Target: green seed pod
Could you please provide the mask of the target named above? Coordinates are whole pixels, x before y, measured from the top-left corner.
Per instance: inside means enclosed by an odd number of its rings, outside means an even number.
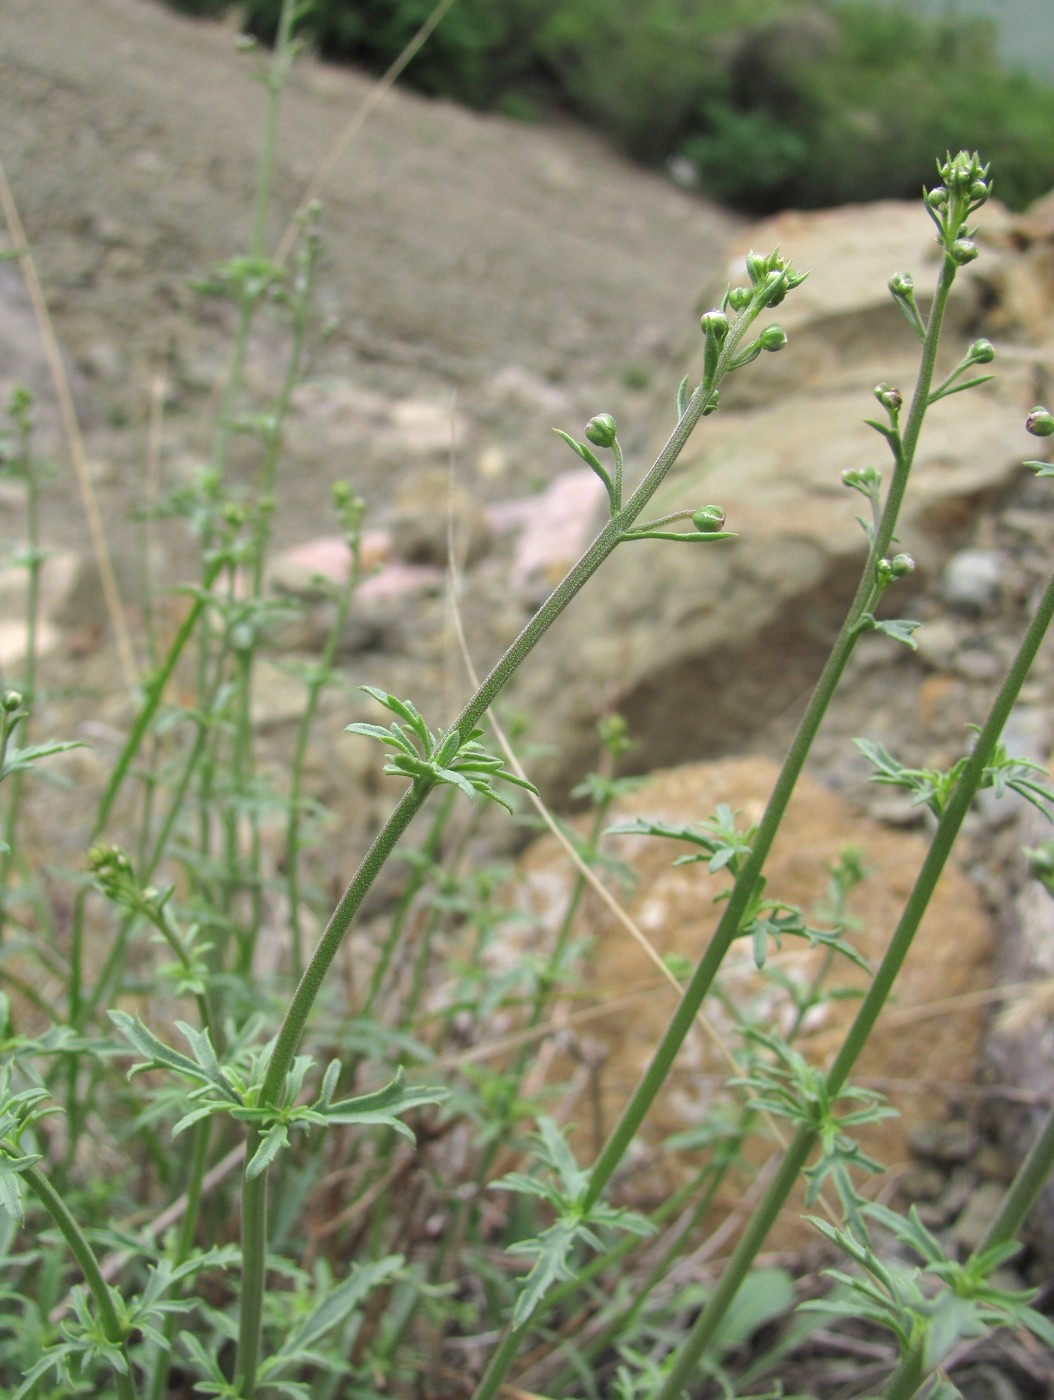
[[[1025,423],[1026,431],[1035,436],[1046,437],[1054,434],[1054,414],[1042,406],[1037,406],[1028,415]]]
[[[721,507],[714,505],[707,505],[694,512],[691,518],[694,528],[701,533],[709,533],[721,530],[725,524],[726,514]]]
[[[781,326],[774,324],[764,329],[759,338],[762,348],[770,352],[777,352],[785,348],[788,342],[788,337]]]
[[[593,445],[605,448],[610,448],[615,444],[617,433],[616,422],[610,414],[603,413],[592,418],[586,426],[585,433],[587,438]]]
[[[701,327],[703,334],[719,343],[726,338],[729,327],[727,316],[723,312],[716,310],[710,310],[701,317]]]
[[[950,256],[958,265],[963,266],[976,259],[980,255],[976,244],[972,239],[960,238],[954,242],[950,251]]]

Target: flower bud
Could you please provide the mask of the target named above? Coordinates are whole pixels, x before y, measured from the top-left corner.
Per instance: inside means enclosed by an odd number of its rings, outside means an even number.
[[[882,406],[892,413],[898,412],[902,406],[903,400],[900,391],[894,387],[883,382],[876,386],[873,392],[875,397]]]
[[[947,205],[948,201],[948,190],[942,186],[938,186],[926,192],[925,197],[925,201],[932,210],[939,211]]]
[[[905,553],[897,553],[890,562],[890,569],[893,578],[901,578],[911,575],[915,570],[915,562],[911,556]]]
[[[4,692],[2,699],[2,707],[4,711],[9,714],[16,712],[22,705],[23,701],[23,697],[21,693],[13,689]]]
[[[770,352],[776,352],[784,348],[788,342],[788,337],[781,326],[774,324],[764,329],[759,338],[762,348]]]
[[[987,339],[979,339],[972,344],[968,353],[968,359],[973,363],[985,364],[990,363],[995,359],[995,349]]]
[[[719,406],[719,392],[715,389],[711,394],[707,404],[702,411],[702,416],[708,416],[717,410]]]
[[[988,183],[984,180],[978,179],[971,184],[969,193],[972,203],[980,203],[985,201],[989,198],[990,191]]]
[[[783,271],[771,271],[765,281],[764,290],[765,294],[764,303],[767,307],[773,308],[781,304],[785,298],[787,290],[787,280]]]
[[[614,445],[617,434],[616,422],[610,414],[605,413],[594,416],[586,426],[585,433],[587,438],[593,445],[605,448],[610,448]]]
[[[959,266],[963,266],[979,257],[979,251],[975,242],[968,238],[959,238],[953,244],[950,250],[951,257]]]
[[[744,287],[729,288],[726,298],[728,307],[735,312],[743,311],[749,305],[751,298],[751,290]]]
[[[728,319],[722,311],[712,310],[704,314],[701,319],[701,328],[705,336],[721,343],[727,335],[729,327]]]
[[[701,533],[708,533],[722,530],[725,523],[726,515],[723,509],[716,505],[707,505],[694,512],[691,518],[694,528]]]
[[[756,286],[763,280],[770,270],[770,265],[768,257],[750,251],[746,258],[746,269],[752,285]]]
[[[1044,407],[1036,406],[1028,415],[1025,423],[1026,431],[1035,436],[1045,437],[1054,434],[1054,415]]]
[[[889,289],[894,296],[900,298],[908,298],[912,296],[914,291],[913,280],[910,274],[902,273],[891,278],[888,284]]]

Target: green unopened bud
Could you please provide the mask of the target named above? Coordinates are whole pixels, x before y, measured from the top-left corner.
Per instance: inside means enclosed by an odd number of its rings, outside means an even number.
[[[979,339],[972,344],[968,353],[968,359],[973,363],[991,363],[995,358],[995,349],[987,339]]]
[[[905,553],[897,553],[890,562],[890,569],[893,578],[900,578],[908,576],[914,573],[916,565],[912,557]]]
[[[2,699],[2,707],[4,712],[10,714],[20,709],[23,703],[23,697],[21,693],[12,689],[4,692]]]
[[[751,290],[742,286],[729,289],[725,299],[728,307],[735,312],[743,311],[749,305],[751,298]]]
[[[1054,434],[1054,414],[1042,406],[1036,406],[1028,415],[1025,423],[1026,431],[1035,436],[1045,437]]]
[[[925,197],[925,201],[930,208],[936,211],[943,209],[947,205],[949,196],[946,188],[942,186],[938,186],[926,192]]]
[[[694,512],[691,518],[694,528],[701,533],[708,533],[722,530],[725,523],[726,515],[723,509],[716,505],[707,505]]]
[[[708,416],[717,410],[719,406],[719,391],[713,390],[708,401],[702,412],[702,416]]]
[[[875,565],[876,580],[881,588],[885,588],[892,580],[894,576],[891,561],[887,558],[880,558]]]
[[[914,292],[913,280],[910,274],[902,273],[891,278],[888,284],[889,289],[894,296],[900,298],[909,298],[913,296]]]
[[[610,448],[614,445],[617,434],[616,422],[610,414],[605,413],[594,416],[586,426],[585,433],[587,438],[593,445],[605,448]]]
[[[763,349],[770,352],[777,352],[785,348],[788,342],[788,337],[781,326],[774,324],[764,329],[759,337],[760,343]]]
[[[990,192],[989,184],[984,180],[977,179],[971,184],[969,192],[971,201],[976,204],[984,202],[989,198]]]
[[[758,286],[770,271],[770,261],[768,257],[750,251],[746,258],[746,270],[753,286]]]
[[[959,238],[953,244],[950,250],[950,256],[959,266],[963,266],[979,257],[979,251],[975,242],[968,238]]]
[[[705,336],[721,343],[727,335],[729,327],[727,316],[721,311],[711,310],[704,314],[701,319],[701,328]]]
[[[903,401],[901,393],[897,388],[883,382],[874,388],[874,395],[880,404],[892,413],[898,412],[902,406]]]
[[[770,308],[774,308],[782,303],[785,298],[787,290],[787,280],[785,274],[781,271],[771,271],[765,281],[764,286],[764,304]]]

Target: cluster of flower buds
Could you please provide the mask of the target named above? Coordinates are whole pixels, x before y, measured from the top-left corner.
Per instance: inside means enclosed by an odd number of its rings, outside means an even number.
[[[925,206],[937,226],[948,254],[958,266],[962,266],[974,260],[979,254],[971,232],[965,228],[965,218],[989,199],[992,187],[988,165],[983,165],[977,153],[961,151],[953,157],[949,152],[944,161],[936,163],[942,183],[924,193]]]
[[[876,386],[873,392],[876,399],[892,416],[898,413],[903,403],[902,393],[896,388],[884,382]]]
[[[915,571],[915,563],[912,557],[905,553],[899,553],[892,558],[881,558],[876,565],[876,580],[880,588],[884,588],[894,580],[909,576]]]

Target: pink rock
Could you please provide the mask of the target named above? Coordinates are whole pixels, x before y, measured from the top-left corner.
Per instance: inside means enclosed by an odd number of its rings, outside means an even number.
[[[530,498],[501,503],[488,509],[491,526],[497,533],[520,532],[509,574],[512,584],[519,586],[535,575],[555,583],[584,551],[597,531],[599,513],[606,496],[603,484],[590,469],[562,473],[542,494]]]

